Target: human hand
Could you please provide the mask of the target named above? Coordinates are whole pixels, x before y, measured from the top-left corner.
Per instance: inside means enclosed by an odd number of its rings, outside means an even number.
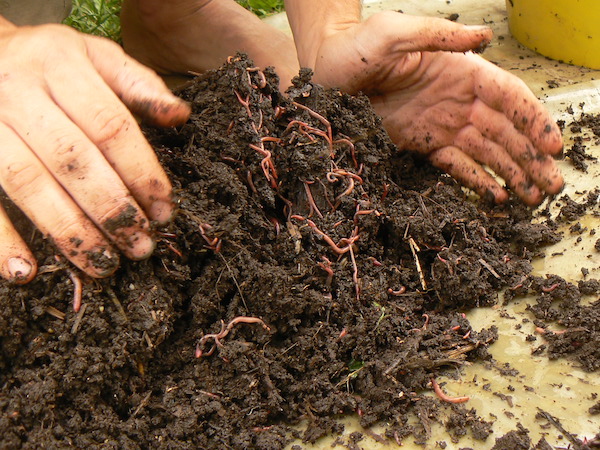
[[[84,35],[64,26],[16,27],[0,17],[0,185],[13,201],[72,263],[92,277],[108,276],[118,267],[119,257],[113,245],[131,259],[141,259],[149,256],[154,247],[149,220],[166,223],[173,213],[172,188],[156,157],[129,109],[159,125],[172,126],[184,122],[189,116],[189,106],[171,94],[158,76],[124,54],[120,47],[109,40]],[[0,210],[0,275],[16,283],[26,283],[36,275],[36,260],[9,220],[4,210]]]
[[[481,165],[488,165],[528,205],[538,205],[546,194],[555,194],[562,189],[564,181],[552,157],[562,151],[562,137],[558,126],[522,81],[473,53],[456,53],[478,48],[490,41],[493,32],[485,27],[468,27],[441,19],[415,17],[393,12],[384,12],[373,16],[362,23],[349,24],[326,33],[318,49],[313,52],[315,81],[328,86],[336,86],[348,92],[364,92],[369,96],[375,109],[383,118],[383,125],[399,148],[413,150],[426,155],[431,162],[483,196],[492,196],[497,203],[508,200],[508,193]]]

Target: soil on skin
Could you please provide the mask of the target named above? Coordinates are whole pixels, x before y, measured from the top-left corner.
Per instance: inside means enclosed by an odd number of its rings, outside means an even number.
[[[83,305],[79,313],[72,312],[73,287],[67,264],[55,259],[56,251],[10,204],[6,206],[41,261],[40,275],[25,288],[0,284],[0,434],[3,448],[282,448],[293,435],[309,442],[342,429],[336,420],[343,414],[358,414],[364,428],[385,421],[388,430],[380,440],[426,442],[433,422],[444,423],[453,442],[468,432],[483,442],[493,430],[467,403],[449,404],[432,395],[432,381],[440,374],[453,374],[466,361],[490,360],[487,348],[496,339],[496,329],[474,331],[462,312],[537,290],[540,300],[534,311],[542,329],[561,323],[569,332],[546,334],[550,356],[571,355],[587,370],[598,369],[598,302],[583,307],[579,302],[582,293],[598,295],[599,283],[589,280],[576,287],[556,277],[541,279],[530,276],[530,259],[542,246],[560,239],[552,225],[531,224],[531,211],[514,202],[496,209],[469,199],[455,181],[408,152],[397,152],[365,99],[310,84],[309,73],[303,72],[285,99],[279,94],[274,73],[257,71],[240,55],[221,69],[199,77],[178,93],[193,104],[193,116],[183,128],[145,130],[174,184],[180,211],[171,225],[156,232],[158,247],[152,258],[141,262],[124,261],[114,277],[99,281],[83,277]],[[302,420],[307,424],[302,433],[288,427]],[[246,324],[240,315],[262,320]],[[227,330],[217,346],[214,335]]]

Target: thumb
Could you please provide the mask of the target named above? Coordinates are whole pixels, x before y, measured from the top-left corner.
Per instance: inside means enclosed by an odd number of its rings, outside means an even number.
[[[493,34],[492,30],[487,26],[477,25],[470,26],[456,23],[445,19],[426,17],[414,16],[393,12],[385,12],[373,16],[368,20],[384,21],[375,25],[380,30],[388,30],[388,37],[393,44],[394,50],[404,52],[429,51],[446,51],[463,52],[471,50],[480,51],[491,41]]]

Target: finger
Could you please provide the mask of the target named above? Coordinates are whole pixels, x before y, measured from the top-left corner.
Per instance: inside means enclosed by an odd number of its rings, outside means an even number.
[[[512,122],[503,114],[490,108],[481,101],[476,100],[473,105],[471,123],[487,138],[495,142],[507,150],[511,156],[525,171],[537,186],[549,194],[556,194],[564,187],[564,180],[554,160],[549,156],[540,152],[530,140],[514,126]]]
[[[462,184],[472,189],[485,199],[492,199],[497,203],[505,203],[508,199],[508,194],[484,168],[469,156],[456,147],[452,146],[448,146],[432,152],[429,156],[429,159],[433,165],[441,169],[449,174]]]
[[[455,146],[459,148],[477,162],[485,164],[489,167],[499,176],[504,179],[509,187],[527,204],[532,206],[540,204],[544,197],[544,195],[530,179],[524,171],[512,158],[503,147],[483,137],[479,131],[473,126],[468,126],[461,131],[454,141]]]
[[[161,78],[155,73],[125,54],[121,47],[109,40],[91,36],[85,36],[88,56],[96,69],[110,87],[130,109],[149,121],[162,126],[173,126],[185,123],[189,117],[191,110],[188,104],[171,93]]]
[[[378,21],[374,25],[374,29],[390,32],[389,41],[393,43],[394,50],[402,52],[427,51],[448,51],[463,52],[471,50],[482,50],[491,40],[494,34],[489,27],[477,25],[469,26],[439,18],[412,16],[394,12],[384,12],[372,16],[366,21]]]
[[[33,150],[45,166],[93,222],[102,229],[130,259],[141,259],[149,256],[154,248],[154,242],[150,236],[148,220],[117,174],[94,144],[64,114],[48,97],[47,93],[34,86],[26,86],[27,78],[23,77],[13,84],[22,93],[19,102],[7,98],[0,117],[13,128],[29,148]]]
[[[85,215],[25,144],[11,129],[0,123],[0,140],[3,149],[0,161],[0,183],[7,194],[15,203],[33,222],[44,235],[50,235],[61,252],[80,269],[94,277],[108,276],[115,271],[119,263],[119,258],[105,238]],[[26,262],[32,262],[32,271],[28,279],[33,276],[34,260],[30,253],[23,253],[24,243],[17,245],[18,252],[10,253],[11,256],[22,255]],[[0,220],[2,231],[6,230],[10,233],[10,225],[5,217]],[[3,253],[0,261],[7,260]],[[2,237],[7,238],[4,231]],[[10,242],[17,242],[11,238]]]
[[[55,102],[101,151],[134,197],[151,219],[163,224],[172,217],[174,210],[171,183],[161,166],[155,153],[143,135],[137,123],[127,109],[91,66],[81,60],[78,77],[72,77],[68,85],[60,81],[70,76],[70,68],[65,65],[56,65],[46,75],[51,94]],[[86,92],[85,96],[72,95],[72,92]]]
[[[24,284],[32,280],[36,273],[37,269],[37,264],[33,255],[21,237],[17,232],[13,226],[3,207],[0,205],[0,275],[4,278],[16,284]]]
[[[527,136],[538,150],[545,154],[556,156],[561,154],[563,147],[562,135],[558,126],[549,113],[533,94],[522,80],[475,55],[466,55],[466,57],[480,59],[479,63],[483,65],[479,76],[483,80],[475,84],[475,92],[478,98],[491,108],[500,112],[510,120],[515,128]]]

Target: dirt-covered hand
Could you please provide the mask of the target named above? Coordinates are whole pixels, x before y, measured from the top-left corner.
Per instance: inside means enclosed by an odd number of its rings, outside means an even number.
[[[147,257],[155,246],[149,228],[149,220],[167,222],[173,213],[172,188],[152,149],[143,136],[131,110],[158,124],[167,126],[182,123],[189,115],[189,106],[172,95],[159,77],[124,54],[119,46],[108,40],[84,35],[64,26],[16,27],[0,17],[0,185],[9,198],[32,220],[42,233],[52,239],[64,255],[83,271],[94,277],[108,276],[117,268],[119,259],[113,245],[135,260]],[[0,214],[0,275],[19,284],[30,281],[36,273],[36,260],[2,208]]]
[[[391,137],[400,148],[417,151],[427,156],[430,161],[479,193],[500,202],[507,201],[508,193],[481,165],[489,166],[527,204],[538,205],[546,194],[558,193],[564,184],[563,179],[552,157],[562,151],[562,138],[559,128],[528,88],[521,80],[473,53],[455,53],[479,48],[491,40],[492,32],[487,28],[465,26],[441,19],[416,17],[393,12],[385,12],[373,16],[362,23],[349,24],[328,32],[316,50],[308,54],[315,72],[315,81],[328,86],[337,86],[347,91],[367,93]]]

